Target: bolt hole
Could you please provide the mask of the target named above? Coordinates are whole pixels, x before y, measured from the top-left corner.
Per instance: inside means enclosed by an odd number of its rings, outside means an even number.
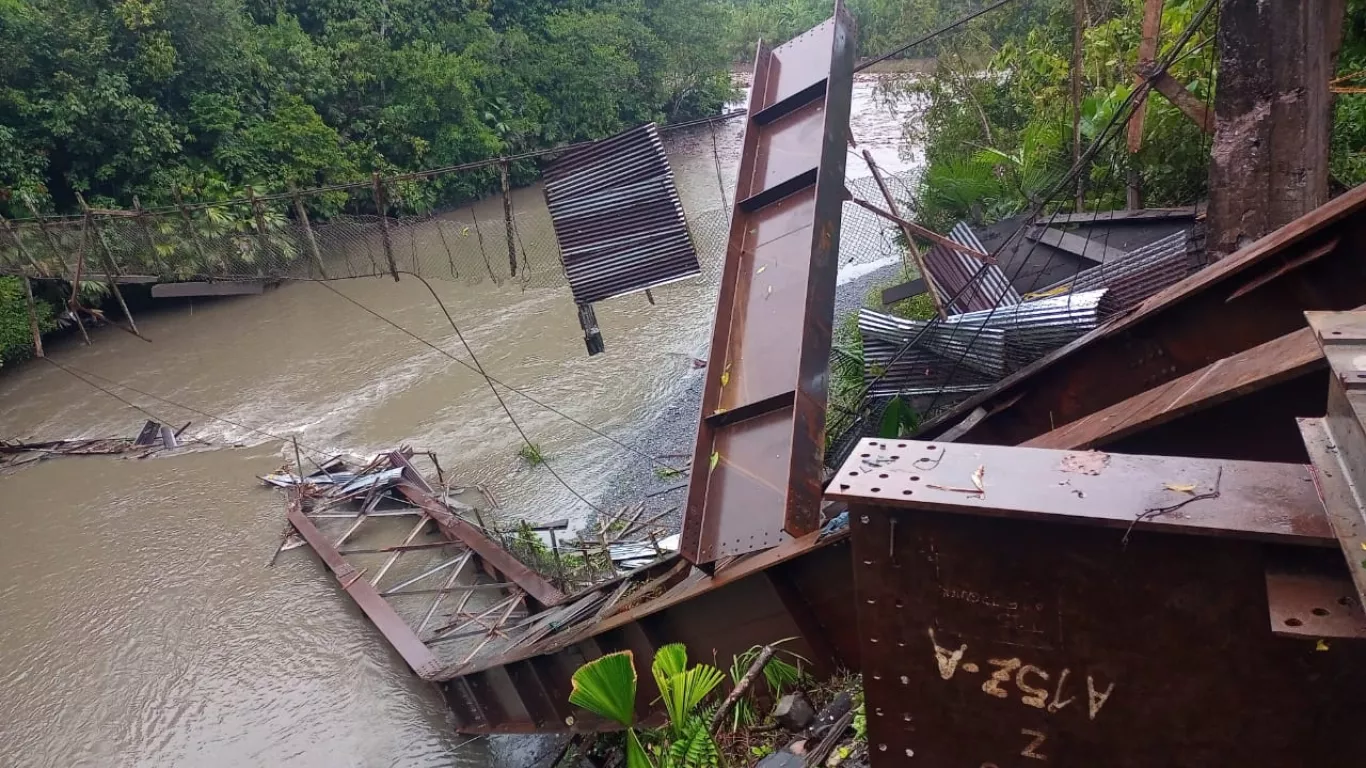
[[[871,454],[867,453],[864,453],[859,456],[862,458],[869,458]]]
[[[928,445],[927,447],[926,445],[926,450],[930,450],[931,451],[936,449],[936,445]]]
[[[1329,616],[1330,612],[1326,609],[1322,608],[1315,608],[1311,611],[1315,616],[1324,617]]]
[[[1341,335],[1341,332],[1339,331],[1332,331],[1331,334],[1332,335],[1336,336]]]
[[[905,443],[898,443],[897,446],[899,448],[903,448],[907,447]]]
[[[913,495],[913,491],[910,489],[906,489],[902,491],[902,495],[907,496]]]
[[[1298,627],[1302,626],[1303,622],[1296,618],[1289,618],[1284,621],[1284,624],[1291,627]]]
[[[857,476],[859,473],[856,471],[852,471],[848,472],[849,476]]]
[[[894,455],[890,457],[892,461],[899,460],[899,455]]]
[[[1352,603],[1352,598],[1347,596],[1343,596],[1338,599],[1337,602],[1340,605],[1346,607],[1350,607]]]
[[[840,484],[839,486],[840,490],[848,490],[851,486],[847,484]]]
[[[890,476],[889,475],[885,473],[884,473],[877,476],[881,479],[886,479]]]
[[[910,477],[911,482],[912,481],[918,481],[921,479],[920,476],[914,476],[914,475]]]
[[[878,487],[874,487],[869,490],[874,493],[880,492],[882,490]]]

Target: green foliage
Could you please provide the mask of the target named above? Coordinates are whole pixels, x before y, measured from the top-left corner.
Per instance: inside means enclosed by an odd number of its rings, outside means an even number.
[[[30,358],[34,352],[31,329],[27,306],[26,294],[20,277],[0,277],[0,366]],[[41,333],[55,329],[52,304],[40,300],[35,302]]]
[[[98,206],[128,207],[134,194],[148,207],[169,204],[177,186],[192,203],[238,197],[248,183],[259,193],[364,179],[373,171],[392,172],[451,165],[563,142],[595,138],[647,120],[683,120],[715,112],[731,94],[724,42],[716,32],[726,26],[724,0],[602,0],[490,2],[486,0],[130,0],[115,3],[56,0],[4,0],[0,8],[0,173],[0,208],[13,199],[5,191],[29,195],[47,210],[72,211],[77,190]],[[426,196],[394,198],[413,208],[462,202],[495,186],[497,173],[483,171],[424,185]]]
[[[631,726],[634,722],[634,713],[637,679],[631,651],[620,651],[604,655],[579,667],[572,676],[572,689],[569,698],[570,703],[625,726]]]
[[[805,659],[794,654],[789,654],[798,664],[791,663],[776,654],[764,665],[763,674],[771,695],[776,699],[808,677],[800,668],[800,663]],[[729,714],[729,731],[736,732],[754,725],[759,719],[749,699],[743,697],[737,701]],[[762,652],[762,647],[757,645],[734,657],[729,669],[729,675],[733,685],[737,684]]]
[[[1035,4],[1035,24],[1010,23],[968,33],[939,57],[934,76],[906,81],[905,90],[925,104],[906,124],[907,137],[925,143],[927,164],[915,202],[920,222],[941,232],[960,219],[983,225],[1016,214],[1039,202],[1072,163],[1072,110],[1069,88],[1073,3],[1063,0],[1047,0]],[[1123,205],[1127,168],[1137,168],[1148,206],[1188,204],[1204,196],[1207,181],[1208,139],[1165,98],[1155,95],[1147,100],[1143,150],[1131,159],[1122,136],[1095,155],[1085,177],[1086,207],[1118,207]],[[1142,0],[1128,0],[1108,10],[1094,9],[1084,34],[1080,123],[1084,146],[1099,135],[1116,115],[1132,87],[1141,32]],[[1179,59],[1169,71],[1207,104],[1212,98],[1215,18],[1209,18],[1186,48],[1196,52]],[[1164,4],[1161,40],[1175,40],[1203,3],[1193,0],[1178,0]]]
[[[545,463],[546,458],[539,445],[534,443],[526,443],[518,450],[518,455],[531,466],[537,466]]]
[[[920,416],[905,400],[898,396],[891,399],[885,408],[878,432],[879,437],[885,439],[897,439],[914,433],[920,427]]]
[[[681,644],[669,644],[657,650],[651,669],[668,716],[667,724],[657,731],[640,734],[633,728],[636,680],[631,651],[622,651],[607,655],[581,666],[573,676],[573,689],[569,699],[571,703],[628,727],[626,742],[627,768],[714,768],[720,764],[719,750],[709,731],[709,722],[701,708],[702,702],[716,689],[723,677],[721,671],[704,663],[688,668],[686,648]]]

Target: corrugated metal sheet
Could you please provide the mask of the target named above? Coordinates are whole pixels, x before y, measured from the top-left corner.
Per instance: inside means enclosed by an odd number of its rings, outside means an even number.
[[[548,164],[544,170],[545,194],[566,275],[576,303],[587,304],[699,274],[700,266],[657,127],[650,123],[604,140]]]
[[[1165,288],[1178,282],[1199,268],[1199,262],[1191,257],[1190,230],[1183,230],[1136,249],[1116,260],[1084,270],[1071,279],[1058,282],[1040,291],[1040,295],[1061,290],[1078,292],[1104,288],[1108,289],[1106,300],[1113,311],[1123,311],[1137,304]]]
[[[943,246],[935,246],[925,253],[926,267],[946,298],[958,296],[951,304],[950,311],[959,313],[990,309],[1004,304],[1009,305],[1020,303],[1021,298],[997,264],[987,264],[981,276],[973,279],[983,267],[983,261]],[[950,240],[981,252],[987,251],[970,227],[963,221],[953,227],[948,236]]]
[[[903,394],[954,393],[976,391],[1095,328],[1112,311],[1106,298],[1108,291],[1103,289],[1003,306],[999,308],[951,316],[946,322],[909,320],[861,308],[858,325],[864,341],[865,379],[875,382],[870,394]],[[915,345],[893,363],[897,350],[914,338]]]

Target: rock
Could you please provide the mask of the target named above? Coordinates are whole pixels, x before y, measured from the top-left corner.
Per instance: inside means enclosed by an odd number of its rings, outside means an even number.
[[[773,716],[778,725],[790,732],[799,732],[806,728],[815,718],[814,709],[804,695],[800,693],[792,693],[780,698],[773,711]]]
[[[784,747],[784,751],[797,755],[806,755],[809,739],[802,737],[794,740]]]
[[[763,758],[754,768],[804,768],[804,758],[787,751],[780,751],[771,754]]]
[[[853,708],[853,699],[850,692],[844,691],[839,694],[818,714],[808,731],[808,736],[817,739],[822,739],[834,724]]]

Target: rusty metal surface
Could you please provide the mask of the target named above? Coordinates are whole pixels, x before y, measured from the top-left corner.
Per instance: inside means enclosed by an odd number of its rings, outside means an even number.
[[[1289,556],[1303,553],[1285,553],[1268,554],[1265,574],[1270,632],[1281,636],[1312,639],[1335,638],[1366,640],[1366,617],[1352,581],[1341,559],[1334,556],[1324,558],[1328,553],[1312,552],[1315,557]]]
[[[544,170],[545,195],[569,285],[577,303],[588,304],[699,274],[700,266],[656,124],[650,123],[599,141],[547,164]]]
[[[609,731],[617,728],[567,704],[571,674],[581,663],[616,650],[632,649],[642,691],[637,700],[642,720],[660,716],[649,668],[655,649],[670,642],[684,642],[692,653],[718,659],[723,664],[750,647],[795,637],[787,646],[825,672],[837,666],[857,667],[859,650],[854,626],[855,608],[849,598],[850,561],[847,538],[817,542],[814,534],[719,567],[713,576],[694,568],[671,587],[606,618],[588,621],[526,647],[477,662],[455,674],[446,674],[441,685],[461,733],[536,733]]]
[[[1334,313],[1307,312],[1308,321],[1332,373],[1329,378],[1327,415],[1321,420],[1303,420],[1301,427],[1315,472],[1315,478],[1327,515],[1342,549],[1360,599],[1366,603],[1366,507],[1363,503],[1362,490],[1366,486],[1366,409],[1366,311]]]
[[[940,285],[945,296],[956,297],[952,303],[952,311],[959,313],[987,310],[1019,303],[1021,298],[998,264],[986,264],[981,260],[937,244],[925,253],[926,266],[936,284]],[[987,252],[972,229],[964,222],[959,222],[950,230],[949,239],[979,252]]]
[[[434,490],[400,451],[388,453],[389,460],[402,469],[404,482],[398,486],[399,492],[413,504],[425,511],[448,537],[467,546],[483,560],[491,574],[499,574],[525,591],[527,595],[543,606],[552,606],[564,600],[565,595],[539,573],[524,564],[477,528],[461,519],[436,497]]]
[[[1044,295],[1063,290],[1075,293],[1102,288],[1107,288],[1107,300],[1114,311],[1125,311],[1188,276],[1192,271],[1189,231],[1183,230],[1079,272],[1075,277],[1041,289],[1038,293]]]
[[[1302,465],[1146,456],[948,443],[865,439],[832,479],[826,498],[853,503],[874,503],[903,508],[946,510],[966,508],[979,515],[1078,523],[1119,530],[1111,539],[1118,546],[1122,534],[1151,530],[1226,536],[1272,542],[1323,547],[1336,546],[1307,467]],[[1196,498],[1217,490],[1217,498]]]
[[[872,506],[851,508],[868,741],[873,768],[896,766],[1027,766],[1041,764],[1127,768],[1173,765],[1230,768],[1246,766],[1359,766],[1366,734],[1358,725],[1366,656],[1362,644],[1336,640],[1323,652],[1315,640],[1275,637],[1268,629],[1262,544],[1220,537],[1138,531],[1125,549],[1112,532],[1053,520],[989,519],[961,500],[956,510],[939,512]]]
[[[701,563],[770,547],[817,527],[829,354],[855,43],[852,16],[836,1],[834,17],[782,46],[758,51],[733,215],[704,390],[680,551],[690,562]]]
[[[424,678],[433,677],[442,671],[443,665],[426,645],[368,580],[340,554],[332,543],[318,528],[295,500],[286,511],[288,520],[334,574],[344,589],[414,672]]]
[[[1001,382],[994,388],[968,400],[926,426],[920,435],[934,438],[982,405],[992,413],[964,434],[962,440],[998,444],[1018,444],[1214,362],[1304,327],[1304,310],[1344,310],[1366,303],[1366,264],[1349,244],[1366,236],[1366,188],[1355,189],[1251,245],[1151,297],[1128,314],[1113,321]],[[1284,265],[1333,241],[1343,244],[1295,269],[1284,272]],[[1250,284],[1257,289],[1242,292]]]
[[[1041,435],[1024,443],[1028,447],[1078,450],[1104,447],[1118,440],[1136,435],[1234,399],[1240,398],[1294,378],[1324,369],[1326,365],[1311,329],[1305,328],[1231,356]]]

